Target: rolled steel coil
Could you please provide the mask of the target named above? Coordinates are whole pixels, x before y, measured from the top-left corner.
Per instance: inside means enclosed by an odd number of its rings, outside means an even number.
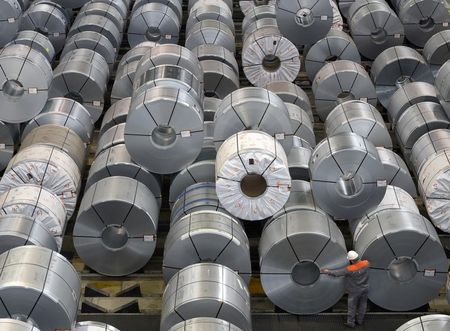
[[[38,328],[31,323],[25,322],[15,319],[5,318],[1,318],[0,321],[0,328],[5,331],[40,331]]]
[[[345,241],[343,236],[336,224],[324,213],[299,205],[294,209],[289,211],[270,221],[265,226],[260,239],[259,248],[261,275],[261,283],[266,294],[273,303],[284,310],[296,314],[315,314],[327,309],[335,304],[342,296],[344,292],[344,282],[342,278],[331,277],[320,272],[322,268],[341,268],[347,265]]]
[[[353,235],[355,249],[363,259],[369,260],[371,265],[369,283],[369,299],[377,305],[386,309],[397,311],[411,310],[422,306],[438,295],[447,278],[448,262],[445,253],[435,229],[428,220],[419,214],[400,210],[385,210],[376,213],[371,217],[360,221]]]
[[[49,93],[50,97],[66,97],[74,100],[82,104],[89,112],[93,121],[96,122],[100,117],[103,111],[108,80],[109,78],[109,68],[105,59],[98,53],[89,49],[76,49],[64,55],[54,72],[54,78]]]
[[[225,266],[214,263],[199,263],[184,268],[171,278],[167,285],[163,295],[162,304],[162,312],[160,328],[162,331],[166,331],[171,327],[181,321],[197,317],[216,317],[227,321],[235,325],[245,331],[251,330],[250,297],[249,291],[243,279],[231,269]]]
[[[176,324],[169,329],[169,331],[193,331],[197,330],[202,329],[213,331],[227,330],[230,331],[241,331],[243,330],[230,323],[222,319],[215,318],[211,317],[196,317],[198,318],[193,318]],[[21,331],[23,330],[16,330]],[[11,331],[17,331],[13,330]]]
[[[186,188],[177,198],[177,199],[173,205],[171,215],[170,222],[171,226],[184,216],[198,211],[211,210],[218,211],[225,214],[229,214],[220,203],[216,193],[216,186],[214,182],[200,182],[192,185]]]
[[[129,0],[90,0],[90,2],[95,3],[105,3],[110,5],[116,8],[120,13],[120,14],[124,20],[127,18],[128,14],[128,10],[130,6],[131,1]]]
[[[132,48],[121,57],[118,67],[118,70],[123,66],[128,63],[134,62],[136,61],[140,61],[141,58],[149,52],[149,50],[157,45],[155,42],[147,41],[145,41],[141,43]]]
[[[384,0],[365,0],[361,1],[356,1],[351,5],[348,13],[349,21],[349,25],[352,37],[360,53],[367,58],[372,60],[385,50],[394,46],[399,46],[403,44],[405,33],[404,27],[397,15]]]
[[[431,158],[441,152],[445,150],[450,150],[450,130],[446,129],[437,129],[428,132],[422,135],[414,144],[411,153],[411,162],[416,173],[420,173],[423,165]]]
[[[435,34],[443,30],[447,30],[450,22],[450,15],[447,8],[443,2],[438,0],[425,1],[407,0],[397,1],[397,13],[405,29],[406,37],[410,42],[419,47],[423,47],[428,40]]]
[[[387,107],[388,114],[394,126],[395,126],[399,118],[403,113],[407,109],[411,106],[423,102],[439,102],[436,89],[433,85],[425,82],[412,82],[400,86],[391,97]]]
[[[65,8],[72,9],[81,8],[84,4],[88,2],[90,0],[55,0],[55,2],[59,4]]]
[[[106,132],[110,128],[119,124],[126,123],[127,116],[130,109],[131,102],[131,98],[127,97],[120,100],[113,104],[107,111],[104,115],[101,125],[100,134],[101,135]]]
[[[246,39],[243,46],[242,55],[242,64],[244,73],[249,81],[256,86],[262,87],[273,81],[287,81],[291,82],[295,80],[300,70],[301,64],[298,50],[294,44],[282,35],[276,27],[265,27],[257,30]]]
[[[46,226],[39,221],[23,214],[9,214],[0,216],[0,252],[1,254],[13,248],[28,245],[33,245],[41,247],[45,247],[51,250],[58,251],[59,248],[56,240],[46,227]]]
[[[204,124],[204,137],[203,142],[202,149],[200,153],[196,159],[195,162],[206,160],[215,160],[217,151],[216,150],[214,140],[214,132],[215,126],[214,121],[205,121]]]
[[[107,37],[98,32],[92,31],[85,31],[74,34],[70,37],[66,41],[64,48],[61,54],[61,59],[68,53],[76,49],[84,48],[86,49],[90,49],[102,55],[108,64],[111,73],[113,69],[116,59],[117,51]]]
[[[243,31],[242,38],[243,43],[247,40],[249,36],[256,32],[257,30],[262,28],[269,27],[278,29],[278,24],[276,20],[276,18],[263,18],[255,21],[249,24],[247,28]]]
[[[200,62],[206,60],[214,60],[222,62],[226,65],[232,68],[237,75],[239,75],[239,67],[236,59],[234,54],[227,49],[222,46],[218,45],[210,44],[203,44],[195,47],[192,51],[197,57]]]
[[[225,98],[229,94],[238,89],[239,89],[239,78],[233,69],[233,68],[224,63],[220,61],[212,60],[202,60],[200,62],[204,75],[204,95],[208,97],[215,97],[221,99]]]
[[[24,30],[19,32],[13,40],[4,47],[6,47],[12,44],[17,44],[24,45],[28,46],[37,51],[41,52],[47,59],[51,63],[53,62],[56,53],[54,48],[50,40],[47,36],[36,31],[28,30]]]
[[[59,198],[47,189],[36,185],[24,184],[10,189],[0,195],[0,204],[2,207],[0,215],[15,215],[19,214],[25,217],[31,217],[33,221],[44,226],[54,238],[56,242],[58,251],[61,249],[64,232],[66,227],[67,213],[65,206]]]
[[[32,3],[30,7],[23,14],[20,25],[20,30],[33,30],[42,33],[48,37],[56,51],[58,53],[62,50],[70,23],[69,18],[66,13],[64,8],[58,4],[50,1],[42,2],[38,1]]]
[[[407,322],[395,330],[398,331],[420,331],[445,330],[450,328],[450,316],[446,315],[436,314],[430,314],[432,315],[427,315],[415,318]]]
[[[84,168],[84,165],[87,152],[86,145],[76,133],[69,128],[52,124],[40,126],[32,130],[22,141],[20,149],[21,150],[33,145],[47,145],[58,148],[66,153],[74,160],[81,172]]]
[[[294,104],[298,106],[307,112],[310,118],[312,123],[314,123],[314,119],[310,102],[308,95],[303,91],[301,87],[291,82],[280,81],[278,82],[271,82],[264,87],[266,89],[274,93],[280,97],[284,102]]]
[[[78,322],[75,326],[74,331],[120,331],[120,330],[111,325],[105,323],[94,321],[84,321],[82,322]]]
[[[406,46],[396,46],[387,49],[379,54],[374,61],[371,68],[371,76],[375,85],[379,101],[385,108],[389,104],[391,97],[397,90],[400,86],[410,82],[424,82],[433,84],[434,78],[429,66],[423,57],[415,50]]]
[[[353,100],[359,100],[367,102],[374,106],[377,104],[377,96],[374,85],[371,80],[369,75],[360,64],[347,60],[337,60],[339,61],[331,62],[322,67],[316,75],[312,85],[317,111],[321,120],[324,121],[332,109],[337,105],[343,102]]]
[[[447,60],[441,67],[438,72],[434,83],[438,93],[439,100],[448,117],[450,114],[450,60]]]
[[[68,154],[57,147],[53,147],[48,145],[31,145],[17,153],[11,160],[7,167],[3,176],[0,181],[0,193],[3,193],[12,188],[20,186],[24,184],[36,184],[44,187],[61,199],[67,210],[67,220],[71,217],[74,212],[81,183],[81,173],[76,163]]]
[[[251,221],[264,219],[271,216],[282,208],[289,196],[291,181],[288,168],[287,156],[282,147],[275,138],[261,131],[249,130],[234,134],[221,145],[217,153],[216,166],[216,191],[220,202],[229,213],[238,218]]]
[[[316,75],[324,65],[330,62],[338,60],[349,60],[357,63],[361,63],[361,58],[357,47],[352,38],[346,33],[342,31],[334,29],[331,29],[325,37],[321,39],[311,46],[305,51],[305,69],[310,80],[313,81]]]
[[[385,193],[387,184],[382,164],[375,146],[368,140],[354,133],[341,133],[341,134],[326,138],[319,143],[314,150],[309,165],[312,189],[317,202],[321,208],[335,218],[346,219],[360,217],[368,210],[379,204]]]
[[[2,267],[0,274],[0,292],[2,299],[2,303],[0,311],[0,316],[9,318],[14,317],[20,319],[31,321],[41,330],[71,329],[75,324],[78,306],[81,294],[81,281],[75,269],[65,257],[56,252],[43,247],[31,246],[24,246],[15,248],[1,255]]]
[[[432,71],[433,75],[436,76],[439,69],[446,61],[450,59],[449,51],[450,45],[450,30],[445,30],[439,32],[430,37],[423,47],[423,56],[430,66]]]
[[[41,113],[32,119],[24,128],[22,134],[22,140],[35,128],[42,125],[50,124],[54,124],[67,127],[76,132],[81,139],[87,144],[91,142],[94,127],[94,123],[89,113],[82,104],[70,99],[59,97],[61,98],[52,98],[47,101]]]
[[[19,0],[6,0],[1,2],[0,7],[0,28],[2,32],[0,39],[0,47],[4,46],[12,40],[13,40],[18,31],[22,15],[22,9]]]
[[[124,29],[125,22],[120,13],[118,9],[113,6],[112,4],[96,2],[87,2],[80,10],[77,15],[77,19],[78,19],[84,16],[95,15],[103,16],[113,21],[119,30],[119,31],[123,31]]]
[[[352,100],[340,104],[333,109],[328,115],[325,122],[326,134],[329,136],[345,132],[353,132],[372,142],[377,147],[383,147],[392,149],[393,145],[391,137],[380,113],[376,108],[367,102],[356,100]]]
[[[240,0],[239,2],[239,6],[243,14],[246,15],[250,13],[255,7],[263,5],[270,5],[274,6],[276,2],[276,0]]]
[[[112,276],[122,276],[135,272],[144,266],[152,256],[156,245],[156,234],[158,223],[159,207],[151,191],[143,184],[132,178],[113,176],[101,180],[92,185],[85,193],[82,200],[73,233],[75,249],[80,257],[89,267],[102,274]]]
[[[160,44],[165,44],[170,43],[174,44],[178,43],[179,35],[181,24],[177,15],[169,6],[159,3],[147,3],[137,9],[131,16],[127,34],[130,46],[133,47],[144,41],[149,41],[156,42]]]
[[[159,86],[142,93],[133,98],[125,129],[125,143],[130,154],[134,160],[152,172],[163,174],[174,173],[181,170],[196,159],[201,150],[204,136],[203,129],[203,113],[200,104],[185,90]],[[170,164],[166,162],[169,155],[171,159]],[[152,154],[152,158],[147,157]]]
[[[400,117],[395,128],[395,133],[399,139],[399,143],[406,160],[409,161],[411,154],[411,150],[416,141],[423,135],[432,130],[439,129],[446,129],[450,128],[450,122],[440,104],[431,102],[421,102],[410,107],[406,110],[404,112]]]
[[[235,32],[234,22],[232,16],[232,12],[228,6],[222,1],[217,1],[216,5],[208,4],[203,6],[199,6],[192,11],[190,13],[186,23],[186,31],[188,35],[190,31],[196,23],[206,20],[215,20],[224,23],[234,34]]]
[[[142,6],[149,3],[158,3],[163,4],[167,6],[173,10],[176,14],[180,22],[182,21],[182,13],[183,15],[182,6],[182,0],[136,0],[133,5],[132,10],[132,14]]]
[[[185,47],[191,50],[203,44],[210,44],[219,45],[224,47],[234,54],[235,50],[235,38],[232,30],[225,24],[219,21],[209,19],[198,22],[192,26],[188,33],[186,37],[185,43]]]
[[[249,242],[242,225],[235,219],[225,214],[215,211],[207,210],[191,213],[183,217],[171,226],[165,242],[163,264],[163,275],[166,283],[180,270],[190,265],[202,262],[211,262],[226,266],[233,270],[242,277],[245,282],[249,283],[251,275],[250,249]]]
[[[195,11],[197,8],[202,7],[206,5],[216,4],[220,1],[214,0],[188,0],[188,12]],[[233,0],[221,0],[231,9],[229,10],[233,10]]]
[[[146,186],[153,194],[159,206],[161,205],[162,198],[161,187],[161,178],[157,175],[153,174],[133,161],[127,150],[125,145],[123,143],[109,147],[96,156],[90,168],[90,169],[85,188],[87,189],[102,179],[112,176],[118,176],[127,177],[135,179]]]
[[[349,18],[349,12],[350,8],[352,5],[356,0],[340,0],[336,1],[338,2],[339,9],[342,15],[347,19]]]
[[[259,20],[267,18],[276,19],[276,11],[275,4],[265,4],[258,6],[254,6],[244,17],[242,23],[242,31],[245,33],[248,29],[251,24]]]
[[[203,101],[203,105],[204,119],[205,122],[210,121],[214,122],[215,113],[216,113],[219,107],[222,100],[217,98],[205,97]]]
[[[316,143],[313,126],[307,112],[298,106],[294,104],[286,103],[286,107],[287,107],[293,130],[292,135],[289,135],[285,138],[292,141],[293,137],[298,137],[305,140],[310,146],[315,147]],[[293,145],[293,141],[289,144]]]
[[[279,28],[282,34],[297,46],[313,44],[324,37],[329,31],[333,23],[333,11],[330,1],[301,0],[297,1],[285,0],[279,0],[276,4],[276,16]]]
[[[41,53],[25,45],[9,45],[0,51],[0,68],[2,68],[2,73],[0,76],[0,82],[2,93],[0,93],[0,102],[2,106],[0,110],[0,120],[9,123],[20,123],[28,121],[41,112],[49,95],[49,89],[53,76],[52,68],[46,57]]]
[[[312,148],[307,141],[298,137],[294,136],[293,139],[293,146],[291,150],[288,155],[288,163],[289,171],[290,175],[293,180],[310,180],[309,171],[309,163],[311,156],[312,152]]]
[[[287,106],[276,94],[265,89],[256,87],[247,87],[234,91],[223,99],[215,115],[215,119],[214,140],[216,144],[216,149],[220,147],[224,141],[234,134],[241,131],[250,129],[262,131],[276,138],[283,146],[287,154],[292,146],[292,140],[285,137],[293,134],[293,130]]]
[[[71,37],[75,34],[85,31],[92,31],[97,32],[107,37],[115,49],[119,49],[122,40],[122,36],[121,32],[114,22],[108,18],[104,16],[98,15],[89,15],[85,16],[81,16],[75,20],[68,33],[67,38]]]
[[[97,143],[97,147],[96,151],[95,156],[97,156],[104,151],[109,148],[117,145],[125,143],[125,138],[124,134],[125,130],[125,122],[120,124],[116,125],[105,131],[100,137]]]
[[[0,121],[0,169],[1,171],[5,169],[13,156],[16,150],[17,145],[19,141],[20,129],[19,125],[13,124],[8,124]]]
[[[381,147],[377,147],[378,154],[383,165],[385,175],[386,179],[388,185],[399,187],[403,189],[409,193],[413,198],[417,197],[417,191],[416,186],[414,182],[407,166],[404,160],[397,154],[391,150]]]
[[[122,99],[131,97],[133,94],[133,84],[137,71],[139,67],[139,61],[134,61],[132,62],[123,64],[119,66],[116,72],[114,81],[113,86],[111,92],[111,103],[113,104],[118,101]]]

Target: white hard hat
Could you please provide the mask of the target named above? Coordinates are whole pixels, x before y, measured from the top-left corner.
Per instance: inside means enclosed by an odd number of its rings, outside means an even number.
[[[352,250],[348,252],[347,254],[347,258],[350,262],[351,261],[358,259],[359,256],[358,253]]]

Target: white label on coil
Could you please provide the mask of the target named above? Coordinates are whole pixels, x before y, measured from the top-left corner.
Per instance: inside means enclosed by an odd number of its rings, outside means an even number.
[[[387,185],[387,181],[385,180],[377,180],[377,187],[386,187]]]
[[[57,32],[53,33],[54,38],[55,37],[57,37],[61,34],[58,32]]]
[[[449,23],[447,22],[443,22],[442,26],[443,25],[445,27],[449,26]]]
[[[28,91],[29,94],[37,94],[38,92],[37,88],[29,88]]]
[[[324,15],[325,16],[321,16],[321,20],[324,21],[328,19],[328,16]]]
[[[168,40],[172,39],[172,35],[165,35],[165,39],[170,39]]]
[[[285,192],[289,192],[289,186],[285,185],[280,185],[279,187],[279,191],[284,193]]]
[[[191,135],[190,131],[181,131],[180,134],[182,138],[190,137]]]
[[[6,147],[6,145],[4,144],[0,144],[0,149],[5,149]]]
[[[284,133],[279,133],[275,134],[275,139],[278,140],[284,140],[285,138],[285,137]]]
[[[93,105],[96,107],[100,107],[101,106],[101,102],[99,101],[93,101]]]
[[[154,242],[156,238],[156,236],[154,235],[144,235],[143,240],[145,242]]]
[[[360,101],[368,102],[366,101],[369,100],[365,97],[362,97],[361,99],[360,97]]]
[[[424,272],[424,276],[427,277],[434,277],[436,272],[436,270],[434,269],[425,269]]]
[[[399,33],[395,34],[394,33],[394,38],[398,39],[401,38],[401,34],[397,34]]]
[[[14,23],[15,22],[15,18],[8,18],[8,23]]]

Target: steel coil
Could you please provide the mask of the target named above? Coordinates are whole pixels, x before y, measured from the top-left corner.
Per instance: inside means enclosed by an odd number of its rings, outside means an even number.
[[[311,122],[307,112],[301,108],[294,104],[286,103],[286,107],[287,107],[293,130],[293,132],[291,135],[287,135],[286,139],[291,140],[290,144],[293,145],[292,141],[294,137],[298,137],[305,140],[310,146],[315,147],[316,145],[316,141],[313,128],[313,124]]]
[[[131,0],[90,0],[90,2],[95,3],[105,3],[110,5],[116,8],[120,13],[120,14],[124,20],[127,18],[129,6],[130,6]]]
[[[121,331],[111,325],[100,322],[92,321],[84,321],[82,322],[78,322],[73,330],[74,331]]]
[[[289,172],[292,180],[310,180],[309,171],[309,163],[311,156],[312,152],[312,148],[308,142],[298,137],[294,136],[293,139],[293,146],[291,150],[288,155],[288,162]]]
[[[221,99],[225,98],[229,94],[238,89],[239,89],[239,77],[231,67],[224,63],[220,61],[212,60],[202,60],[200,62],[204,75],[204,95],[208,97],[213,97]]]
[[[5,331],[40,331],[38,328],[31,323],[21,321],[16,319],[3,318],[1,319],[0,320],[0,328]]]
[[[16,124],[8,124],[0,121],[0,169],[1,171],[5,169],[13,156],[16,150],[17,145],[19,141],[20,127]]]
[[[119,124],[126,123],[127,116],[130,109],[131,102],[131,98],[127,97],[120,100],[113,104],[107,111],[104,115],[101,125],[100,131],[100,135],[102,135],[110,128]]]
[[[73,9],[79,8],[89,1],[90,0],[55,0],[55,3],[57,3],[64,7],[64,8]]]
[[[437,33],[430,38],[429,38],[423,48],[423,56],[430,66],[432,71],[433,75],[436,76],[439,69],[446,61],[450,59],[449,51],[450,45],[450,30],[445,30]]]
[[[248,25],[248,27],[243,31],[242,38],[243,44],[247,40],[249,36],[250,36],[258,30],[267,27],[269,27],[278,29],[278,24],[276,20],[276,18],[263,18],[255,21]]]
[[[125,130],[125,122],[120,124],[116,125],[105,131],[100,137],[97,143],[97,148],[95,154],[97,156],[104,151],[109,148],[117,145],[125,143],[125,138],[124,134]]]
[[[155,42],[147,41],[143,41],[145,42],[140,43],[134,47],[124,54],[120,60],[117,71],[118,70],[123,66],[128,63],[134,62],[136,61],[140,61],[141,58],[149,52],[149,50],[157,45]]]
[[[36,31],[28,30],[24,30],[19,32],[13,40],[4,47],[8,47],[11,44],[17,44],[24,45],[28,46],[37,51],[41,52],[47,59],[51,64],[55,57],[56,52],[50,40],[47,36]]]
[[[244,33],[249,29],[250,25],[259,20],[265,19],[268,18],[272,19],[276,19],[276,13],[275,4],[270,4],[264,5],[264,4],[259,6],[255,6],[248,12],[245,15],[242,22],[242,30]]]
[[[183,15],[182,6],[182,0],[136,0],[133,5],[132,10],[132,14],[142,6],[149,3],[158,3],[163,4],[167,6],[173,10],[176,14],[180,22],[182,21],[182,13]]]
[[[227,49],[222,46],[218,45],[210,44],[203,44],[195,47],[192,51],[197,57],[200,62],[206,60],[214,60],[222,62],[226,65],[232,68],[237,75],[239,75],[239,67],[236,59],[234,54]]]
[[[217,111],[219,107],[222,100],[217,98],[205,97],[203,101],[203,105],[204,119],[205,122],[210,121],[214,121],[215,114]]]
[[[447,60],[441,67],[438,72],[436,76],[435,83],[434,83],[437,91],[439,100],[448,117],[450,114],[450,60]]]
[[[242,278],[231,269],[223,265],[212,263],[199,263],[187,267],[178,272],[168,283],[164,292],[162,302],[162,309],[160,329],[166,331],[174,325],[182,321],[196,317],[216,317],[227,321],[235,325],[245,331],[251,330],[250,302],[250,295],[247,286]]]
[[[224,47],[234,54],[235,50],[235,38],[232,30],[225,24],[219,21],[209,19],[198,22],[192,26],[188,33],[186,37],[185,43],[185,47],[191,50],[203,44],[210,44],[219,45]]]
[[[422,167],[428,160],[444,150],[450,150],[450,130],[446,129],[437,129],[428,132],[422,135],[414,144],[411,153],[411,162],[416,173],[420,173]]]
[[[202,7],[206,5],[215,5],[220,1],[214,0],[188,0],[188,12],[194,11],[198,8]],[[233,0],[221,0],[221,2],[223,2],[229,7],[232,12],[233,8]]]
[[[85,193],[82,200],[73,232],[74,243],[76,251],[81,258],[89,267],[102,274],[112,276],[122,276],[135,272],[144,266],[152,256],[156,245],[156,232],[158,224],[159,207],[151,191],[143,184],[132,178],[113,176],[101,180],[92,185]]]
[[[193,318],[176,324],[169,329],[169,331],[195,331],[201,329],[201,330],[218,331],[224,330],[233,331],[241,331],[243,330],[230,323],[222,319],[215,318],[211,317],[196,317],[198,318]],[[28,331],[27,329],[23,331]],[[21,331],[23,330],[16,330]],[[11,331],[17,331],[13,330]]]
[[[133,84],[136,73],[139,67],[139,61],[133,61],[133,62],[122,64],[124,65],[119,66],[116,72],[114,81],[113,86],[111,92],[111,103],[113,104],[118,101],[122,99],[131,97],[133,94]]]
[[[97,32],[107,37],[115,49],[119,49],[122,40],[122,36],[121,32],[114,22],[108,18],[100,15],[88,15],[86,16],[81,16],[75,20],[68,33],[67,37],[69,38],[75,34],[85,31],[92,31]]]
[[[427,315],[415,318],[409,321],[395,330],[398,331],[431,331],[435,330],[437,331],[441,330],[443,331],[450,328],[450,316],[437,314],[433,314],[431,315]]]
[[[217,1],[217,4],[206,4],[203,6],[199,6],[190,12],[189,16],[186,23],[186,31],[188,35],[190,31],[196,23],[201,21],[208,20],[216,20],[221,22],[228,26],[228,27],[234,34],[235,32],[234,22],[232,16],[232,12],[228,6],[222,1]]]
[[[119,30],[119,31],[123,31],[124,29],[125,22],[120,13],[119,10],[112,5],[107,3],[93,2],[87,2],[80,10],[77,16],[77,20],[78,19],[84,16],[92,15],[96,15],[103,16],[113,21]]]
[[[0,39],[0,47],[4,46],[12,40],[13,40],[19,29],[22,13],[22,9],[18,0],[6,0],[1,2],[0,7],[0,28],[2,32]]]

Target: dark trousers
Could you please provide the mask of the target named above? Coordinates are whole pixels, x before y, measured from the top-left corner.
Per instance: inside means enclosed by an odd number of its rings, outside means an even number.
[[[355,325],[355,320],[361,325],[364,319],[367,307],[368,289],[363,291],[358,293],[348,293],[348,308],[347,323],[351,325]]]

